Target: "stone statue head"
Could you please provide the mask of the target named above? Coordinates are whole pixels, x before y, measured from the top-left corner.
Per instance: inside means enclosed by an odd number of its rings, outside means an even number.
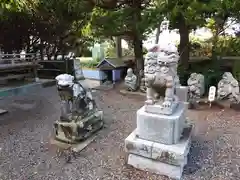
[[[192,80],[196,80],[198,76],[198,74],[196,73],[192,73],[190,76],[191,81]]]
[[[168,64],[170,65],[177,64],[179,60],[179,56],[178,54],[177,47],[173,44],[169,43],[167,44],[163,44],[160,49],[158,56],[158,64]]]
[[[223,79],[227,80],[228,78],[228,80],[233,79],[233,75],[229,72],[225,72],[222,76]]]
[[[132,76],[133,74],[133,69],[132,68],[128,68],[127,73],[128,76]]]
[[[59,75],[55,78],[57,82],[57,85],[60,86],[70,86],[74,84],[73,80],[74,82],[74,77],[72,75],[66,74],[61,74]]]

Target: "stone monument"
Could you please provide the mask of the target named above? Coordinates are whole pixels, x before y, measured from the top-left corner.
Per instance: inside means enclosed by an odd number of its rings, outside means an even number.
[[[185,123],[186,117],[186,107],[182,101],[180,101],[176,95],[176,89],[179,85],[179,80],[177,74],[177,68],[179,57],[176,47],[170,44],[167,44],[163,46],[157,45],[146,54],[145,77],[147,88],[147,99],[144,106],[137,111],[137,127],[125,140],[125,149],[128,154],[128,164],[140,169],[145,170],[177,179],[180,179],[182,175],[183,169],[187,162],[187,157],[190,148],[191,138],[192,126]],[[165,97],[162,99],[158,97],[158,89],[165,88]]]
[[[199,101],[201,97],[205,92],[205,85],[204,76],[202,74],[198,73],[192,73],[189,78],[187,82],[188,85],[189,99],[190,104],[194,106],[195,105],[196,105],[198,101]]]
[[[57,83],[57,88],[61,101],[61,115],[59,120],[54,123],[55,134],[55,138],[61,141],[74,144],[86,139],[103,126],[103,112],[99,111],[93,98],[91,92],[89,88],[85,88],[77,81],[75,81],[74,77],[68,74],[61,74],[56,77]]]
[[[225,72],[222,77],[218,84],[217,95],[217,99],[220,100],[228,99],[233,104],[238,104],[240,103],[240,99],[239,84],[238,82],[233,76],[230,72]]]
[[[76,80],[85,80],[85,76],[84,78],[83,72],[81,66],[80,59],[74,58],[73,59],[73,65],[75,77]]]
[[[133,72],[132,68],[130,68],[127,70],[127,74],[125,78],[125,85],[127,90],[130,91],[136,91],[137,87],[137,77]]]

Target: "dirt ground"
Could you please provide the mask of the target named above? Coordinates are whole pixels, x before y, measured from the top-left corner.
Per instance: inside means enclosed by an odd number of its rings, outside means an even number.
[[[136,127],[136,110],[143,105],[144,97],[136,97],[122,96],[117,89],[109,91],[98,91],[94,92],[97,104],[104,112],[105,128],[100,131],[96,139],[85,149],[77,155],[77,159],[73,159],[71,163],[67,163],[63,157],[56,157],[56,149],[49,142],[53,127],[53,122],[59,118],[59,101],[55,87],[48,87],[22,97],[7,98],[0,100],[0,108],[9,110],[8,114],[0,116],[0,179],[3,180],[165,180],[169,178],[137,170],[125,164],[124,140]],[[227,109],[223,111],[217,109],[213,110],[189,111],[188,116],[194,121],[195,127],[191,151],[189,157],[189,162],[185,169],[183,177],[184,180],[235,180],[240,179],[240,113]]]

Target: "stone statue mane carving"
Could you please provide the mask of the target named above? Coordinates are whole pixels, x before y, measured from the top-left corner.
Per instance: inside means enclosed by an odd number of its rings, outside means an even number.
[[[217,97],[218,100],[228,99],[232,102],[231,103],[237,104],[240,103],[239,82],[238,84],[238,82],[233,76],[230,72],[225,72],[222,77],[218,84]]]
[[[55,122],[54,126],[55,128],[55,134],[56,138],[62,141],[73,143],[85,139],[98,129],[102,127],[103,124],[102,119],[102,111],[98,111],[96,104],[91,93],[90,89],[85,88],[78,82],[74,82],[74,77],[68,74],[62,74],[56,77],[57,83],[57,88],[61,101],[61,113],[60,120]]]
[[[127,70],[127,74],[125,78],[125,85],[128,91],[136,91],[137,87],[137,77],[133,72],[132,68],[130,68]]]
[[[170,44],[165,44],[167,45],[161,46],[157,45],[150,49],[145,58],[145,83],[147,88],[146,93],[147,91],[147,99],[145,102],[146,106],[156,104],[160,105],[160,109],[157,114],[168,114],[168,115],[172,114],[174,110],[178,104],[178,99],[176,95],[176,88],[179,84],[179,78],[177,74],[177,69],[179,58],[177,49],[174,45]],[[156,97],[159,97],[159,88],[166,88],[165,95],[163,103]]]
[[[187,82],[188,86],[189,98],[189,102],[192,104],[198,103],[197,102],[201,97],[204,94],[205,90],[205,85],[204,76],[202,74],[198,73],[192,73],[189,78]]]

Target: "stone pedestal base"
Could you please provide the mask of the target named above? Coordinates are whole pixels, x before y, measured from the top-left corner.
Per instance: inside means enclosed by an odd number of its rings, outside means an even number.
[[[162,114],[165,115],[172,115],[176,109],[178,105],[178,103],[177,102],[173,102],[171,106],[169,108],[165,108],[161,105],[163,104],[158,103],[160,104],[148,105],[146,103],[145,107],[145,111],[149,113],[157,114],[162,115]]]
[[[184,129],[182,137],[178,143],[173,145],[167,145],[154,142],[141,139],[136,136],[136,130],[129,135],[125,140],[125,150],[128,154],[128,164],[133,166],[133,167],[162,175],[165,175],[172,178],[179,179],[181,178],[184,166],[187,164],[187,156],[189,152],[191,142],[192,126],[191,126]]]
[[[179,140],[184,127],[186,117],[185,116],[185,106],[183,103],[179,103],[178,107],[172,115],[164,115],[156,114],[145,112],[145,106],[138,110],[137,113],[137,125],[136,134],[140,137],[138,138],[149,140],[155,142],[166,144],[174,144],[178,142]]]
[[[70,122],[56,121],[54,125],[55,129],[55,137],[57,140],[69,143],[77,143],[86,139],[101,128],[102,128],[103,124],[103,112],[101,111],[97,111],[91,115],[75,122],[74,120]]]
[[[176,88],[176,94],[179,99],[180,102],[188,102],[188,87],[186,86],[180,86]]]

